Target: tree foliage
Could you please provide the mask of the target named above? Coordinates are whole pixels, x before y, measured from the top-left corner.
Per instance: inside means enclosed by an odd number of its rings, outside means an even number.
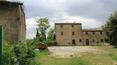
[[[50,28],[48,32],[47,40],[52,41],[54,41],[54,29],[52,28]]]
[[[34,39],[36,43],[37,44],[44,43],[48,45],[49,46],[57,45],[57,44],[54,38],[55,38],[54,33],[55,32],[53,28],[50,28],[49,22],[47,18],[39,18],[41,19],[37,19],[37,21],[36,21],[38,25],[36,36],[36,39]]]
[[[117,45],[117,12],[115,12],[112,14],[111,15],[108,20],[105,26],[105,29],[107,33],[107,35],[109,39],[111,44],[113,45]]]
[[[38,20],[36,21],[38,25],[37,32],[36,36],[40,42],[44,42],[46,39],[47,28],[48,29],[50,27],[49,22],[47,18],[38,18],[40,19],[36,19]]]
[[[25,42],[21,42],[17,44],[15,45],[17,46],[14,46],[9,43],[5,43],[4,45],[3,58],[3,65],[40,65],[35,62],[35,57],[34,46],[31,45],[33,44],[28,43],[28,44]]]
[[[17,65],[17,60],[15,56],[15,53],[13,51],[13,46],[11,45],[9,44],[11,43],[5,42],[3,49],[3,65]]]

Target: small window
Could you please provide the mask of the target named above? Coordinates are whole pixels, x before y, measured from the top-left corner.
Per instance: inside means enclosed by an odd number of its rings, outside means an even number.
[[[16,21],[19,21],[20,19],[20,17],[18,17],[17,16]]]
[[[99,40],[102,42],[103,42],[103,39]]]
[[[79,42],[82,42],[81,38],[80,40],[79,38]]]
[[[54,40],[56,40],[56,35],[54,35]]]
[[[102,32],[99,33],[102,35]]]
[[[74,35],[74,32],[72,32],[72,35]]]
[[[95,33],[96,32],[92,32],[94,36]]]
[[[74,27],[74,25],[71,26]]]
[[[63,32],[61,32],[61,35],[63,35]]]
[[[61,28],[63,28],[63,25],[60,25]]]
[[[94,43],[95,41],[93,38],[92,42]]]
[[[85,32],[86,35],[88,35],[88,32]]]

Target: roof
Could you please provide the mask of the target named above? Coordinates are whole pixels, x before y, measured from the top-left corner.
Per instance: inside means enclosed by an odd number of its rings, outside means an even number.
[[[55,23],[55,25],[81,25],[81,23]]]
[[[5,5],[22,5],[24,4],[20,2],[8,1],[0,1],[0,4]]]
[[[102,32],[103,30],[91,29],[84,29],[81,31],[86,32]]]

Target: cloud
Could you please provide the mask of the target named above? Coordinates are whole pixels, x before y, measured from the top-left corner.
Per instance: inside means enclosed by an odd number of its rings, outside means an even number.
[[[29,18],[27,19],[26,20],[26,34],[27,32],[26,38],[31,38],[35,37],[36,32],[37,24],[35,21],[35,18]]]
[[[104,22],[107,20],[108,16],[110,16],[110,15],[113,11],[117,10],[116,3],[117,5],[117,0],[110,0],[112,1],[108,0],[102,0],[104,1],[100,0],[87,0],[87,2],[83,1],[81,2],[83,3],[79,4],[79,1],[73,0],[76,2],[73,2],[69,5],[67,5],[68,10],[67,11],[69,15],[76,16],[80,16],[89,18],[93,18],[97,20],[101,20],[99,21]]]
[[[21,0],[24,2],[24,6],[26,14],[27,31],[27,35],[29,35],[26,37],[34,37],[36,32],[35,33],[36,26],[35,28],[36,24],[35,21],[34,23],[36,17],[45,17],[49,18],[50,23],[53,27],[54,26],[53,24],[57,22],[75,22],[82,23],[84,29],[85,28],[95,28],[99,27],[105,23],[107,19],[110,15],[112,12],[117,10],[116,3],[117,5],[117,0],[48,0],[50,1],[46,0]]]
[[[65,15],[67,16],[63,16],[63,18],[55,18],[51,19],[51,22],[50,22],[54,27],[54,23],[72,23],[70,22],[75,23],[82,23],[82,27],[85,28],[98,28],[102,26],[104,24],[94,19],[84,18],[86,17],[74,16],[69,16]]]
[[[86,17],[75,16],[71,16],[65,15],[60,18],[53,18],[49,20],[50,25],[53,27],[54,27],[54,24],[57,23],[72,23],[70,22],[75,23],[82,23],[82,27],[86,29],[87,28],[98,28],[102,26],[104,24],[94,19],[84,18]],[[36,33],[37,23],[35,21],[37,17],[33,18],[30,18],[26,20],[27,22],[27,38],[31,38],[35,37]]]

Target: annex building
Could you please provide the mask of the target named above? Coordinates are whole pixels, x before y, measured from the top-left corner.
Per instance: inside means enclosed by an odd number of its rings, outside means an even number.
[[[1,24],[4,28],[4,37],[5,41],[7,41],[13,43],[17,43],[18,41],[25,40],[26,31],[25,16],[24,10],[23,7],[23,3],[18,2],[6,1],[0,1],[0,26]]]
[[[82,24],[80,23],[55,23],[55,32],[57,44],[61,46],[70,46],[85,45],[103,45],[105,41],[105,34],[103,30],[98,30],[94,29],[96,30],[92,29],[82,29]]]

